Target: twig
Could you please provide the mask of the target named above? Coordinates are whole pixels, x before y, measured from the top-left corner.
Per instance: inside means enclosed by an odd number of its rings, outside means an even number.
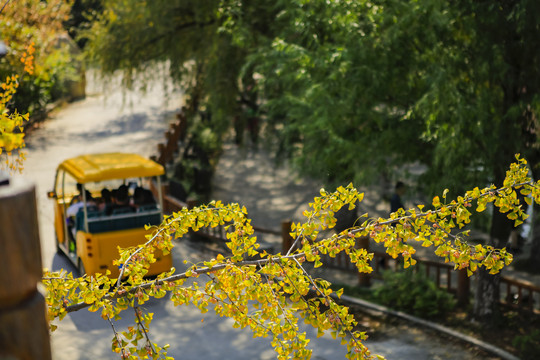
[[[7,0],[5,4],[4,4],[0,10],[0,15],[2,13],[4,9],[10,1],[11,0]]]
[[[156,354],[155,348],[154,348],[152,343],[149,338],[148,333],[149,332],[144,325],[140,316],[139,311],[142,311],[139,306],[138,306],[133,307],[133,308],[137,318],[137,325],[141,327],[147,342],[147,347],[149,347],[152,352],[152,354]]]
[[[126,359],[128,358],[128,354],[126,353],[124,348],[122,345],[121,340],[117,332],[113,323],[108,315],[107,314],[107,319],[110,324],[119,347],[121,348],[122,355],[122,359]]]

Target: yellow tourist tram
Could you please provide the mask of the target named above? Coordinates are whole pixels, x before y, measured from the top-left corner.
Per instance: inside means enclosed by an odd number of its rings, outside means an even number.
[[[78,269],[80,274],[104,273],[109,269],[112,278],[118,276],[119,272],[118,266],[113,266],[113,260],[119,258],[118,247],[123,249],[139,245],[145,242],[149,231],[145,230],[145,225],[159,225],[163,218],[163,203],[161,191],[160,176],[164,174],[164,169],[160,164],[136,154],[122,153],[84,154],[64,161],[57,168],[54,189],[48,193],[49,198],[54,199],[55,227],[57,249],[65,254]],[[149,269],[149,276],[169,271],[172,266],[171,254],[165,255],[158,251],[155,255],[157,260]],[[150,191],[150,181],[156,181],[157,195]]]

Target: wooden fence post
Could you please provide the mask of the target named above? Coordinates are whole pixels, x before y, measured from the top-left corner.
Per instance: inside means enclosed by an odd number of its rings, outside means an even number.
[[[198,201],[195,199],[191,199],[191,198],[186,200],[187,206],[187,207],[189,210],[192,209],[198,205]]]
[[[470,293],[470,280],[467,274],[467,269],[462,269],[458,271],[457,297],[458,304],[462,305],[466,305],[469,303]]]
[[[359,272],[358,275],[359,286],[369,287],[370,285],[370,281],[371,275],[372,274]],[[366,249],[369,253],[369,243],[370,239],[369,236],[364,236],[357,239],[357,247],[359,248]]]
[[[292,223],[290,220],[286,220],[281,223],[282,245],[282,254],[286,254],[289,250],[291,247],[293,243],[293,239],[290,234],[291,230]]]
[[[158,151],[157,160],[158,158],[157,162],[164,166],[166,165],[165,154],[165,144],[161,143],[160,142],[157,146],[157,153]]]
[[[0,182],[0,331],[0,358],[25,360],[38,359],[51,360],[51,354],[48,327],[46,317],[45,299],[39,291],[37,286],[42,277],[42,266],[36,202],[34,185],[20,178],[13,178],[3,177],[4,181]]]

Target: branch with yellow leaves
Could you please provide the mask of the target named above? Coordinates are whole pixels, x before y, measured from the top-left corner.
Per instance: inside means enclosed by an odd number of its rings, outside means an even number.
[[[61,319],[67,313],[88,307],[90,311],[102,310],[103,319],[115,319],[128,307],[137,308],[151,297],[160,298],[170,291],[175,305],[192,304],[205,313],[211,304],[218,315],[232,317],[238,327],[250,327],[255,336],[272,336],[272,343],[280,358],[308,358],[312,355],[306,348],[305,334],[298,331],[298,315],[322,332],[330,331],[348,345],[350,359],[369,359],[371,355],[361,342],[366,334],[353,332],[356,322],[345,307],[336,303],[330,296],[335,294],[327,281],[312,278],[303,266],[304,262],[313,263],[315,267],[322,266],[321,255],[334,257],[344,250],[360,272],[371,272],[370,262],[373,255],[355,246],[357,238],[367,236],[384,245],[392,257],[403,256],[405,267],[414,265],[414,242],[426,247],[435,247],[435,254],[454,263],[456,268],[467,268],[469,275],[482,266],[494,273],[512,261],[512,255],[501,249],[480,245],[470,246],[466,241],[467,233],[461,230],[469,223],[472,213],[468,210],[475,205],[477,211],[483,211],[490,202],[518,225],[527,218],[517,191],[523,195],[527,204],[540,201],[540,183],[529,180],[526,160],[517,157],[517,163],[512,164],[502,187],[475,188],[461,197],[446,203],[447,191],[434,199],[429,211],[422,207],[394,213],[387,219],[368,219],[362,224],[327,238],[319,239],[321,231],[332,228],[336,222],[334,214],[345,205],[353,209],[364,196],[351,186],[341,187],[331,194],[321,189],[321,196],[314,199],[304,214],[308,220],[304,223],[293,224],[292,233],[295,246],[285,254],[270,254],[258,251],[258,246],[246,209],[237,204],[224,205],[218,202],[190,210],[185,209],[166,218],[141,247],[122,252],[118,263],[122,265],[122,273],[118,279],[110,279],[105,275],[75,279],[69,274],[45,274],[44,282],[48,289],[49,317]],[[170,252],[173,246],[173,237],[180,238],[190,230],[224,225],[227,230],[227,245],[232,252],[229,258],[219,255],[215,258],[192,266],[184,272],[176,274],[174,269],[152,281],[143,280],[147,269],[155,260],[154,251]],[[184,281],[207,274],[212,280],[200,286],[197,282],[187,285]],[[306,297],[309,291],[315,292],[317,297]]]

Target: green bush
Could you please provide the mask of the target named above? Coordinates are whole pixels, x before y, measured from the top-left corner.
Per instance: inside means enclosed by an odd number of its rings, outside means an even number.
[[[45,112],[48,104],[60,99],[72,99],[84,97],[84,68],[79,49],[63,29],[62,22],[68,15],[71,8],[70,2],[59,0],[42,1],[38,0],[29,0],[22,2],[11,2],[4,8],[0,22],[2,36],[9,50],[0,63],[0,80],[4,81],[7,76],[18,75],[19,87],[16,94],[8,105],[10,110],[16,109],[21,113],[30,113],[30,116],[41,115]],[[32,64],[31,71],[22,71],[28,64]],[[27,53],[31,47],[36,50],[30,54]],[[23,56],[28,62],[22,61]]]
[[[420,267],[416,273],[413,267],[402,271],[397,272],[389,271],[384,272],[383,277],[384,282],[376,289],[374,295],[378,302],[394,309],[402,311],[421,317],[428,318],[444,317],[455,308],[456,302],[453,296],[444,290],[437,288],[436,284],[427,277]]]
[[[513,338],[512,344],[520,353],[521,358],[525,360],[532,359],[540,359],[540,330],[532,330],[528,335],[519,335]]]
[[[172,179],[181,183],[186,191],[188,197],[206,202],[210,200],[209,198],[211,191],[211,182],[221,149],[222,144],[219,134],[211,128],[210,116],[206,113],[203,113],[189,118],[190,127],[188,129],[184,148],[179,150],[180,156],[175,165]]]

